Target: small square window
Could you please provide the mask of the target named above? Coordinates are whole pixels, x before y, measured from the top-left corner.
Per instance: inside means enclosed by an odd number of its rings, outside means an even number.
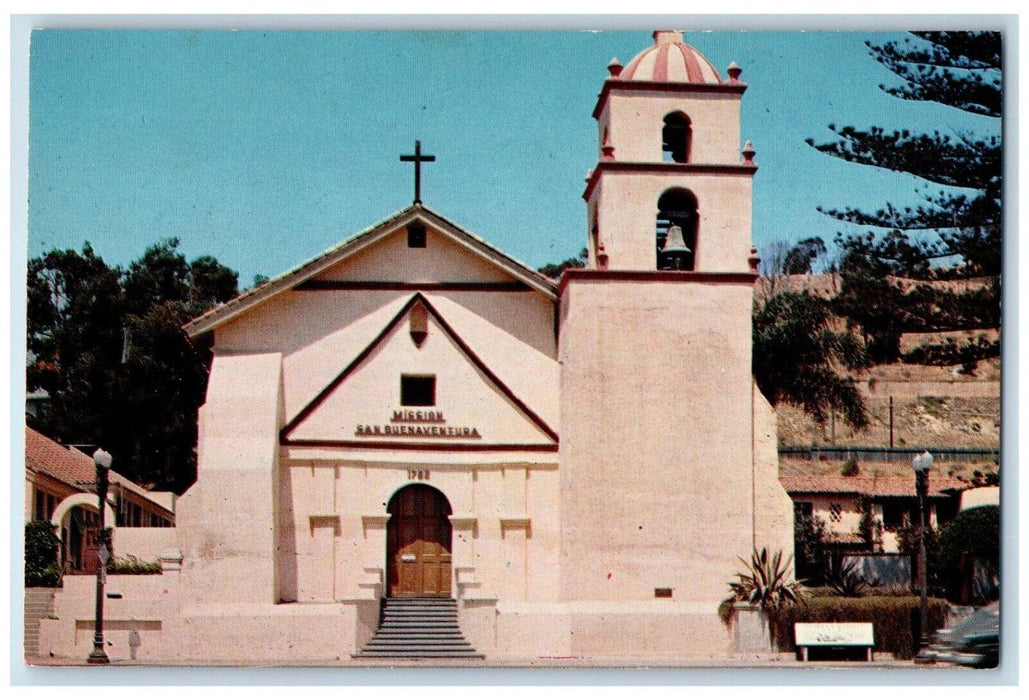
[[[401,375],[401,406],[435,406],[436,379],[435,375]]]
[[[426,248],[426,229],[424,225],[418,224],[412,224],[407,227],[408,243],[408,248]]]

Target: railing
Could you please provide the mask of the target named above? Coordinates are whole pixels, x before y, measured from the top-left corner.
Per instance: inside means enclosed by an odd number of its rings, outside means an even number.
[[[809,460],[845,460],[853,458],[859,461],[882,462],[909,462],[915,456],[928,449],[936,461],[966,462],[999,460],[1000,452],[999,448],[926,447],[899,447],[891,448],[871,446],[812,446],[808,447],[779,447],[779,456]]]

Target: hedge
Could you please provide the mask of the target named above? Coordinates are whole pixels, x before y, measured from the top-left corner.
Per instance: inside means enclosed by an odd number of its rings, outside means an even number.
[[[109,560],[106,566],[106,572],[109,574],[132,575],[154,575],[162,573],[162,566],[160,560],[150,561],[141,560],[131,554],[124,557],[115,557]]]
[[[778,634],[778,648],[782,651],[796,651],[793,624],[797,622],[872,622],[874,627],[875,651],[890,653],[899,659],[911,659],[917,651],[916,631],[920,620],[919,596],[895,596],[870,596],[859,598],[829,597],[808,597],[804,604],[785,606],[780,610],[776,627]],[[938,598],[928,598],[928,627],[933,631],[945,626],[948,609],[948,601]]]
[[[55,526],[48,521],[36,520],[25,524],[25,554],[24,583],[26,587],[55,587],[60,583],[61,572],[58,560],[58,550],[60,543],[55,532]]]

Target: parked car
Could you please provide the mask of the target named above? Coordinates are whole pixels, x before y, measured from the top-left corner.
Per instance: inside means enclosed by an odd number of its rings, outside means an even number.
[[[979,668],[995,668],[999,662],[999,602],[995,602],[975,611],[951,627],[937,631],[931,644],[925,656],[938,660]]]

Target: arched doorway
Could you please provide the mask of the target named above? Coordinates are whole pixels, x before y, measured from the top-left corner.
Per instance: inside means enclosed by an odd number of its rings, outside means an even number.
[[[81,506],[75,506],[69,511],[68,526],[64,531],[68,535],[63,539],[65,568],[68,573],[82,573],[92,575],[96,574],[100,566],[99,551],[101,541],[99,525],[99,518],[96,510],[91,510]]]
[[[449,502],[441,492],[425,484],[412,484],[397,491],[390,500],[386,511],[390,514],[387,529],[387,597],[450,597],[452,564],[451,549],[452,528],[448,516],[453,513]]]

